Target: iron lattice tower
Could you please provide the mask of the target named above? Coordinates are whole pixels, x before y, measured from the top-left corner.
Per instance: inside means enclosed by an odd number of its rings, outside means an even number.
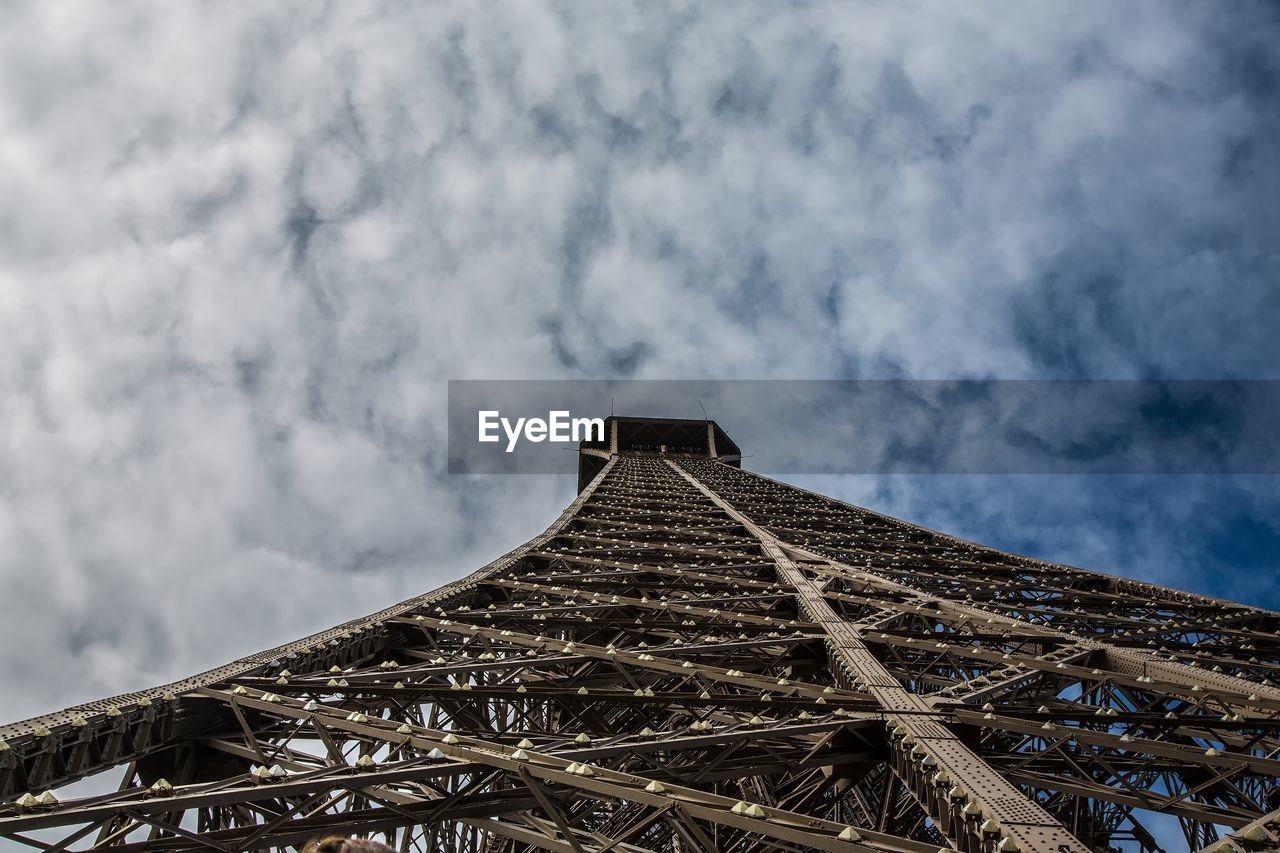
[[[713,422],[610,418],[607,442],[581,447],[579,496],[546,532],[464,579],[369,616],[174,684],[93,703],[0,728],[0,837],[17,850],[287,850],[324,831],[372,835],[400,850],[553,851],[1018,851],[1155,850],[1172,835],[1192,849],[1271,850],[1280,836],[1277,808],[1280,618],[1273,612],[998,552],[744,472],[735,446]]]

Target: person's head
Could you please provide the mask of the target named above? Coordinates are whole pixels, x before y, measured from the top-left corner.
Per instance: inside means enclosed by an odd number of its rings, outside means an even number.
[[[302,848],[301,853],[394,853],[390,847],[375,841],[337,836],[328,836],[310,841]]]

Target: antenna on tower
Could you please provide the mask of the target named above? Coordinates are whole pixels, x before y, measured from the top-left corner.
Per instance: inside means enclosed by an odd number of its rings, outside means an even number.
[[[697,400],[702,411],[704,417],[704,421],[709,421],[709,418],[701,400]]]

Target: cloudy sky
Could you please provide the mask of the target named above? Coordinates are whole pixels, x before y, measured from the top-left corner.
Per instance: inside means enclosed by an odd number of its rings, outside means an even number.
[[[1074,2],[592,3],[97,3],[0,2],[0,700],[4,720],[172,679],[379,608],[473,569],[545,527],[572,496],[571,476],[461,478],[444,473],[447,378],[1279,378],[1280,16],[1264,3]],[[975,539],[1042,556],[1279,607],[1280,488],[1271,477],[809,477],[802,484]]]

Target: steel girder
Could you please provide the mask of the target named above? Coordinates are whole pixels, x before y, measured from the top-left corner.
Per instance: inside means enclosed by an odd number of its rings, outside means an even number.
[[[1279,619],[1271,612],[994,551],[760,477],[707,456],[610,450],[599,472],[547,532],[465,579],[372,615],[184,681],[0,728],[0,837],[35,850],[290,849],[325,831],[376,835],[401,850],[899,850],[1156,850],[1174,825],[1188,845],[1260,850],[1276,840],[1280,690],[1271,683],[1280,661]],[[101,780],[113,769],[117,783],[88,797],[64,793],[77,780]]]

